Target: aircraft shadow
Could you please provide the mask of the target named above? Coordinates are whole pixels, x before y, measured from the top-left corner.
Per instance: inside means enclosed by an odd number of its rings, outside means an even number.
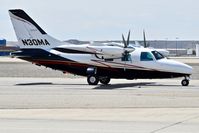
[[[53,83],[51,82],[37,82],[35,83],[20,83],[15,85],[18,86],[26,86],[39,85],[53,85]]]
[[[143,82],[139,83],[131,83],[117,84],[102,85],[100,85],[92,89],[100,89],[98,90],[103,89],[108,89],[106,90],[111,89],[109,90],[113,89],[117,89],[131,87],[139,87],[140,88],[142,86],[155,85],[155,82]]]
[[[50,82],[37,82],[33,83],[24,83],[14,84],[17,86],[31,86],[44,85],[57,85],[64,86],[68,86],[75,85],[73,86],[78,85],[88,85],[86,84],[58,84]]]
[[[100,90],[101,89],[109,90],[114,89],[126,88],[131,87],[135,87],[142,88],[142,86],[160,86],[160,87],[162,86],[173,87],[171,86],[176,87],[181,85],[176,85],[158,84],[155,82],[139,82],[137,83],[125,83],[115,84],[103,85],[99,84],[101,85],[96,86],[93,88],[92,89]],[[84,86],[88,86],[88,84],[77,84],[79,83],[75,84],[61,84],[49,82],[34,82],[32,83],[24,83],[14,84],[17,86],[37,86],[41,85],[43,86],[47,85],[66,86],[74,86],[79,85]]]
[[[107,90],[124,88],[133,87],[142,88],[144,86],[155,86],[153,87],[157,86],[162,87],[160,86],[165,87],[165,86],[168,87],[178,87],[182,85],[171,85],[167,84],[169,85],[165,84],[158,84],[155,82],[140,82],[138,83],[131,83],[117,84],[102,85],[100,85],[92,89],[100,89],[98,90],[102,89],[106,89],[104,90],[108,89]]]

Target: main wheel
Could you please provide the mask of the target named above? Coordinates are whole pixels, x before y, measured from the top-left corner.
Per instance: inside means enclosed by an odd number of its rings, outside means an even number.
[[[95,75],[90,75],[87,77],[87,81],[89,85],[97,85],[99,81],[99,78]]]
[[[188,86],[189,84],[189,80],[187,79],[183,79],[181,82],[182,86]]]
[[[102,77],[99,79],[100,83],[101,83],[105,85],[109,84],[110,80],[110,77]]]

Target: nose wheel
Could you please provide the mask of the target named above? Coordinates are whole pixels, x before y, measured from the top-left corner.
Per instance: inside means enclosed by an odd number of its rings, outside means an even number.
[[[186,78],[181,81],[182,86],[188,86],[189,84],[189,79],[188,79],[185,77]]]

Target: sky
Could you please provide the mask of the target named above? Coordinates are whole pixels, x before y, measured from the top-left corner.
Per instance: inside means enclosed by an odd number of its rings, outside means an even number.
[[[148,40],[176,40],[176,38],[179,40],[199,40],[199,0],[30,0],[0,0],[0,37],[12,41],[16,41],[16,37],[9,17],[8,10],[11,9],[22,9],[33,18],[36,22],[38,24],[50,35],[60,40],[76,39],[93,41],[96,40],[122,40],[122,34],[127,35],[128,31],[131,30],[131,40],[143,40],[143,28],[146,32],[146,36]]]

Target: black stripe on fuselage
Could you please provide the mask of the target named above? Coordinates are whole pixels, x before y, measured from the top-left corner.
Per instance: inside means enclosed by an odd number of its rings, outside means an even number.
[[[9,10],[12,14],[27,21],[34,25],[42,34],[46,34],[46,33],[33,19],[26,14],[23,10],[19,9],[15,9],[13,10]]]
[[[53,49],[63,53],[68,53],[81,54],[93,54],[95,53],[82,51],[69,49],[63,48],[53,48]]]
[[[11,55],[14,56],[15,56],[22,59],[23,58],[25,58],[28,62],[29,60],[27,59],[31,59],[31,60],[33,59],[38,60],[36,59],[43,60],[49,60],[64,61],[71,61],[72,63],[72,60],[67,59],[57,55],[51,53],[45,50],[38,48],[27,48],[25,49],[20,49],[20,51],[12,52]]]
[[[90,67],[96,67],[97,69],[97,75],[100,76],[110,76],[111,78],[115,78],[134,79],[147,79],[166,78],[170,78],[181,77],[186,75],[189,76],[187,74],[179,73],[165,72],[153,70],[145,70],[127,69],[121,68],[103,67],[93,66],[86,64],[79,63],[65,58],[59,56],[54,54],[50,53],[47,51],[40,49],[21,49],[21,52],[16,52],[12,53],[13,56],[17,56],[17,57],[34,63],[37,64],[52,68],[52,69],[59,70],[65,72],[69,72],[74,74],[83,76],[87,76],[87,68]]]

